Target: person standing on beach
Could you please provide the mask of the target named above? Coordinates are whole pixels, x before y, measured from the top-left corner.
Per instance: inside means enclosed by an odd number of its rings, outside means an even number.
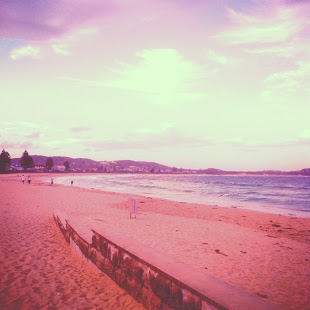
[[[71,187],[73,184],[73,180],[71,180]]]
[[[24,185],[25,180],[25,176],[23,175],[22,174],[21,180]]]
[[[31,182],[31,178],[32,177],[28,176],[28,184],[32,183]]]
[[[51,185],[53,185],[53,178],[51,178]]]

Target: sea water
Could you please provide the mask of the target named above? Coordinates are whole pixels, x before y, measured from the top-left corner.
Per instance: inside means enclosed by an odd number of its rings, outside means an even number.
[[[159,174],[96,174],[92,175],[83,175],[56,177],[54,179],[54,183],[69,185],[72,179],[75,186],[113,192],[137,194],[155,198],[165,199],[182,202],[186,202],[248,209],[278,214],[293,216],[310,217],[310,177],[284,176],[222,176],[200,175],[181,175],[175,174],[171,175]]]

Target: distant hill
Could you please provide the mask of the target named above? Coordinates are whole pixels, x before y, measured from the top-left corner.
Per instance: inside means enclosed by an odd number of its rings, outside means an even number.
[[[92,170],[102,172],[162,172],[167,172],[172,170],[173,168],[153,162],[135,161],[130,160],[108,161],[95,161],[91,159],[85,158],[74,158],[62,156],[50,156],[53,160],[54,168],[57,166],[63,166],[65,161],[69,161],[70,170],[85,171]],[[45,165],[48,156],[38,155],[31,155],[35,165]],[[11,162],[11,166],[18,166],[21,158],[13,158]]]
[[[90,159],[84,158],[75,158],[60,156],[50,156],[53,160],[54,167],[57,166],[63,166],[65,161],[69,161],[70,169],[81,170],[85,170],[91,168],[98,168],[101,166],[99,162]],[[45,165],[48,156],[36,155],[31,155],[35,165]],[[13,158],[11,162],[11,165],[15,166],[19,165],[20,158]]]
[[[214,168],[200,169],[186,169],[171,167],[154,162],[128,160],[106,161],[97,161],[86,158],[74,158],[62,156],[52,156],[54,168],[64,166],[65,161],[69,161],[70,170],[77,171],[100,172],[139,173],[174,173],[197,174],[222,175],[271,175],[287,175],[285,176],[293,175],[310,176],[310,168],[306,168],[298,171],[290,171],[286,172],[273,170],[259,171],[227,171]],[[45,165],[48,156],[38,155],[31,155],[35,165]],[[11,162],[11,166],[18,166],[19,164],[20,158],[13,158]]]
[[[103,167],[104,172],[105,171],[110,171],[117,170],[115,171],[138,172],[168,172],[172,171],[173,168],[154,162],[137,161],[129,160],[119,160],[117,161],[100,161],[100,163]]]

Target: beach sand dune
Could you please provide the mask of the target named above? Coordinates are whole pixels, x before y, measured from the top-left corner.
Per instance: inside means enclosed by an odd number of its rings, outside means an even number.
[[[93,267],[87,265],[68,245],[58,231],[52,219],[53,210],[61,210],[73,218],[78,217],[90,227],[107,225],[117,231],[130,236],[163,252],[179,261],[187,263],[203,273],[210,274],[234,286],[240,287],[249,293],[278,304],[284,309],[310,309],[310,219],[282,216],[237,209],[175,202],[133,195],[110,193],[71,187],[50,185],[42,182],[39,176],[33,175],[33,184],[21,184],[19,176],[0,176],[0,191],[5,193],[1,203],[1,269],[0,306],[21,305],[26,309],[38,305],[42,307],[94,308],[117,309],[138,309],[142,307],[106,277],[102,275]],[[139,210],[137,219],[129,219],[129,199],[133,196],[139,200]]]

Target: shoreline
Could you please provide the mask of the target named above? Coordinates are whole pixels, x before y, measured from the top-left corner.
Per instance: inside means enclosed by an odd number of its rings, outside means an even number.
[[[58,209],[65,212],[71,216],[81,218],[88,223],[102,223],[113,227],[117,232],[130,235],[134,238],[156,249],[157,248],[178,260],[189,264],[201,272],[210,274],[232,285],[243,289],[251,294],[256,295],[279,304],[285,309],[297,309],[310,307],[310,219],[270,214],[236,208],[228,208],[170,201],[162,199],[155,199],[138,195],[123,194],[54,184],[53,186],[42,181],[39,177],[51,177],[55,174],[36,174],[39,178],[34,178],[31,184],[21,184],[19,175],[0,175],[1,186],[9,188],[12,192],[6,194],[9,201],[13,200],[16,204],[27,202],[29,209],[23,211],[39,216],[43,214],[51,218],[53,210]],[[128,210],[128,199],[133,196],[139,199],[139,212],[136,220],[130,220]],[[21,197],[21,193],[28,193],[32,194],[27,197]],[[16,244],[16,254],[21,250]]]
[[[228,195],[227,200],[225,194],[224,197],[220,196],[210,196],[209,198],[201,196],[193,196],[182,193],[181,196],[175,196],[175,193],[166,193],[166,195],[162,195],[155,193],[143,193],[143,189],[138,193],[138,195],[150,197],[154,199],[162,199],[170,201],[190,203],[204,205],[210,205],[218,207],[229,208],[235,208],[243,210],[248,210],[261,213],[265,213],[292,217],[305,218],[310,218],[310,211],[303,210],[289,209],[284,205],[279,205],[268,203],[263,204],[259,202],[250,201],[248,202],[239,200],[230,199],[230,195]],[[123,194],[131,194],[129,188],[127,192],[122,190],[116,191],[112,188],[107,190],[93,187],[85,185],[85,186],[75,183],[74,186],[82,188],[94,189],[99,190],[106,192],[113,192]],[[77,177],[91,177],[98,176],[95,174],[88,173],[82,174],[69,174],[59,174],[59,176],[55,176],[55,180],[64,178]],[[60,179],[59,185],[70,186],[66,184]],[[140,176],[140,174],[131,174],[134,176]],[[125,174],[113,174],[116,175],[120,175],[125,176]],[[160,178],[160,175],[155,175],[155,180],[156,176]],[[210,198],[210,201],[204,201]],[[106,177],[108,175],[102,175]],[[154,175],[149,174],[153,177]],[[48,183],[50,181],[45,181]]]
[[[283,175],[279,174],[275,175],[265,174],[211,174],[201,173],[197,174],[193,173],[147,173],[125,172],[107,172],[103,173],[95,172],[45,172],[27,171],[23,173],[23,170],[18,172],[11,172],[3,174],[8,176],[13,175],[19,175],[25,174],[36,175],[40,176],[41,175],[48,175],[73,176],[71,175],[78,176],[83,176],[88,175],[86,176],[105,175],[142,175],[159,176],[163,176],[167,175],[172,176],[201,176],[220,177],[224,176],[239,177],[271,177],[280,178],[284,177],[301,178],[310,178],[310,175]]]

